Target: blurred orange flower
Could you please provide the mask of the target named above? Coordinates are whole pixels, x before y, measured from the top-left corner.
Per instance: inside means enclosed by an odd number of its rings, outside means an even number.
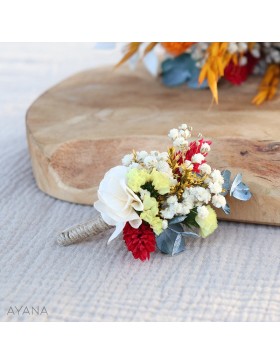
[[[165,49],[167,52],[175,56],[178,56],[183,53],[190,47],[197,42],[161,42],[161,44]]]

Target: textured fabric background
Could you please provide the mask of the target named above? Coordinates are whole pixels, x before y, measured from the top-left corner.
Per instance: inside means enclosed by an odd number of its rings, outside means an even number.
[[[193,240],[188,242],[186,252],[174,258],[169,258],[158,253],[153,254],[150,261],[144,263],[134,260],[120,239],[106,247],[107,232],[96,241],[66,248],[57,246],[54,241],[56,233],[67,226],[94,217],[94,208],[71,204],[51,198],[37,189],[32,173],[26,142],[24,121],[26,109],[35,98],[47,88],[74,72],[87,68],[116,61],[119,54],[94,51],[92,44],[0,44],[0,51],[0,228],[0,320],[6,321],[199,321],[280,321],[280,229],[276,227],[250,225],[231,223],[221,223],[216,233],[206,240]],[[10,306],[46,307],[48,315],[6,315]]]

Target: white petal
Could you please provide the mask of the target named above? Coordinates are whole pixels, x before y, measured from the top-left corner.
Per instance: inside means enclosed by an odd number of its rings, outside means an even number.
[[[111,207],[104,203],[100,197],[99,200],[94,203],[94,208],[95,206],[96,210],[100,212],[103,219],[107,224],[111,225],[115,225],[119,222],[126,222],[131,220],[140,219],[138,214],[130,207],[125,210],[122,209],[120,210],[111,209]]]
[[[130,198],[129,200],[130,206],[131,206],[137,211],[143,211],[144,207],[142,202],[140,198],[126,185],[125,181],[122,181],[123,184],[127,194]]]
[[[113,240],[122,232],[124,228],[126,223],[120,222],[116,225],[116,228],[114,232],[110,237],[107,243],[108,244]]]
[[[129,223],[133,228],[138,229],[142,223],[142,220],[139,218],[140,219],[130,220]]]
[[[121,211],[119,209],[115,209],[117,210],[111,208],[111,204],[108,205],[108,203],[103,201],[103,196],[102,196],[98,194],[99,202],[98,200],[95,204],[94,202],[94,206],[99,212],[104,213],[110,216],[116,221],[120,220],[119,219],[119,215],[117,214]]]
[[[102,202],[98,201],[97,200],[94,204],[95,209],[100,212],[101,215],[103,219],[108,225],[112,225],[112,226],[116,225],[116,221],[111,217],[104,212],[104,206]]]

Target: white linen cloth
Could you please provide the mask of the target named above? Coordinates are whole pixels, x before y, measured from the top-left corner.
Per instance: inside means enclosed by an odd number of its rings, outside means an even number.
[[[5,321],[274,321],[280,320],[280,229],[276,227],[222,222],[216,232],[209,239],[189,240],[185,253],[173,258],[157,253],[151,255],[150,261],[144,263],[133,258],[120,239],[106,246],[110,232],[105,233],[96,240],[65,248],[57,245],[54,240],[57,232],[71,225],[92,218],[96,213],[93,207],[82,206],[56,200],[38,190],[32,173],[25,133],[25,112],[33,100],[43,91],[67,76],[80,70],[117,61],[118,57],[115,53],[95,51],[92,44],[0,44],[0,51],[0,263],[0,320]],[[49,315],[7,314],[10,307],[45,307]]]

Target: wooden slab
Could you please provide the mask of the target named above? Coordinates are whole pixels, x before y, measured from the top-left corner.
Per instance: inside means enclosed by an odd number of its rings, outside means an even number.
[[[234,200],[230,202],[232,213],[227,217],[219,210],[219,216],[224,219],[265,224],[280,225],[280,97],[258,108],[250,104],[251,98],[255,94],[258,81],[254,77],[241,87],[236,87],[226,83],[219,85],[220,105],[212,105],[209,90],[191,90],[184,86],[170,90],[142,70],[134,72],[121,68],[119,70],[103,69],[90,70],[76,75],[62,82],[39,97],[28,110],[26,120],[27,134],[35,179],[40,189],[50,195],[63,200],[84,204],[92,204],[95,200],[97,187],[104,174],[110,167],[120,164],[122,156],[132,150],[165,150],[169,142],[166,136],[169,130],[184,122],[193,126],[195,131],[202,132],[204,137],[210,138],[214,141],[208,161],[219,169],[230,168],[234,174],[240,170],[251,188],[254,197],[247,203]]]

